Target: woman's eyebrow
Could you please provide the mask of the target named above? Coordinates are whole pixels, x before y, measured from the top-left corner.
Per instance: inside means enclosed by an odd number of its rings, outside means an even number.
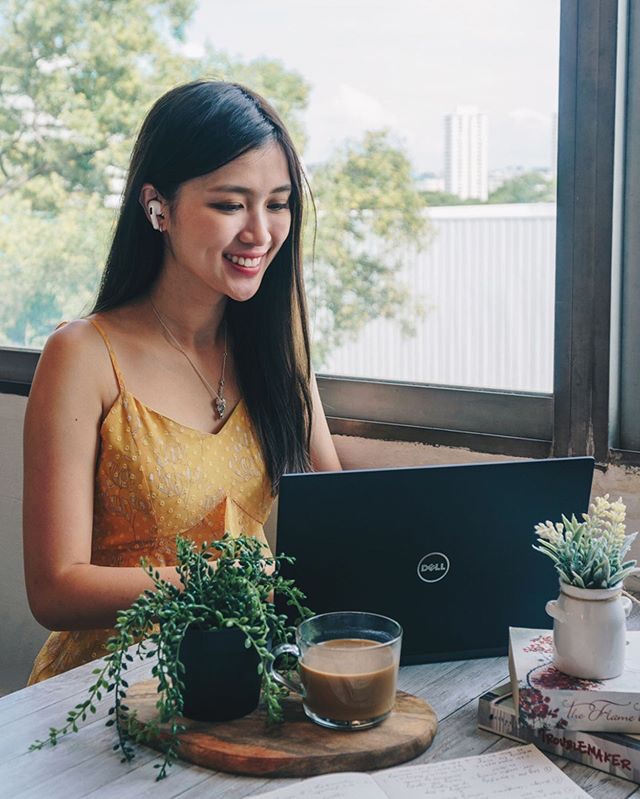
[[[211,192],[217,191],[220,192],[229,192],[250,195],[254,193],[252,190],[246,187],[235,185],[226,184],[209,187],[205,190]],[[270,194],[291,191],[292,187],[291,184],[285,184],[271,190]]]

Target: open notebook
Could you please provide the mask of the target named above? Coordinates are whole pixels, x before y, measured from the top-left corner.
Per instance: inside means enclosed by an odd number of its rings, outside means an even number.
[[[262,799],[297,799],[302,795],[307,799],[461,799],[466,796],[475,799],[493,799],[497,797],[526,799],[576,799],[589,796],[531,744],[494,753],[422,765],[402,767],[381,771],[372,776],[361,773],[340,773],[316,777],[279,789],[258,795]]]

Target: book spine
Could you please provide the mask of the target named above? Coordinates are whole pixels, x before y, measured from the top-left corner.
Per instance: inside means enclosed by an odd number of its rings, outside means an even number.
[[[493,733],[525,743],[533,743],[540,749],[640,784],[640,740],[611,733],[596,734],[569,730],[549,730],[533,729],[521,723],[512,707],[498,705],[496,694],[488,693],[479,699],[478,726]]]
[[[511,708],[501,706],[496,703],[497,695],[490,692],[480,697],[478,708],[478,727],[522,743],[529,742],[521,733],[523,729],[530,732],[520,724],[516,714]]]

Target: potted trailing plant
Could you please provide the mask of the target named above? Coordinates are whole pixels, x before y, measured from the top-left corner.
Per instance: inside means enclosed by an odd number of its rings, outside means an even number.
[[[302,603],[305,597],[299,589],[279,574],[281,562],[294,560],[284,555],[273,558],[265,557],[262,544],[252,536],[232,537],[228,532],[222,539],[199,547],[187,539],[177,536],[177,567],[181,588],[161,578],[155,568],[142,560],[142,565],[153,581],[155,590],[146,590],[129,608],[118,613],[114,636],[108,641],[104,666],[93,671],[97,678],[89,688],[87,698],[68,713],[65,726],[50,729],[47,739],[33,743],[29,749],[39,749],[48,743],[55,745],[62,736],[76,731],[106,693],[113,693],[113,706],[109,708],[107,726],[115,726],[118,737],[114,749],[121,751],[125,763],[134,756],[133,743],[164,740],[165,761],[156,765],[161,780],[178,754],[181,715],[213,722],[241,717],[255,709],[261,694],[270,722],[282,721],[281,697],[287,693],[271,676],[266,666],[273,658],[270,647],[293,640],[295,628],[288,624],[286,615],[276,613],[273,599],[279,594],[303,619],[313,614]],[[128,667],[135,657],[156,659],[151,672],[158,682],[157,718],[142,726],[126,705]]]
[[[623,594],[623,579],[635,570],[636,560],[623,561],[637,533],[625,535],[626,508],[620,497],[617,502],[609,502],[609,494],[596,498],[581,522],[573,515],[570,521],[563,514],[561,522],[546,522],[535,525],[538,542],[534,549],[552,558],[560,579],[560,597],[547,603],[546,611],[554,620],[554,663],[560,671],[573,676],[588,679],[606,679],[620,675],[624,668],[626,619],[632,607],[630,596]]]

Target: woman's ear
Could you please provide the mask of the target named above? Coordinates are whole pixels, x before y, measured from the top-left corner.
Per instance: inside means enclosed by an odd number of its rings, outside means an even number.
[[[155,230],[163,232],[165,228],[164,220],[165,220],[167,204],[152,184],[146,183],[142,187],[138,198],[147,218]]]

